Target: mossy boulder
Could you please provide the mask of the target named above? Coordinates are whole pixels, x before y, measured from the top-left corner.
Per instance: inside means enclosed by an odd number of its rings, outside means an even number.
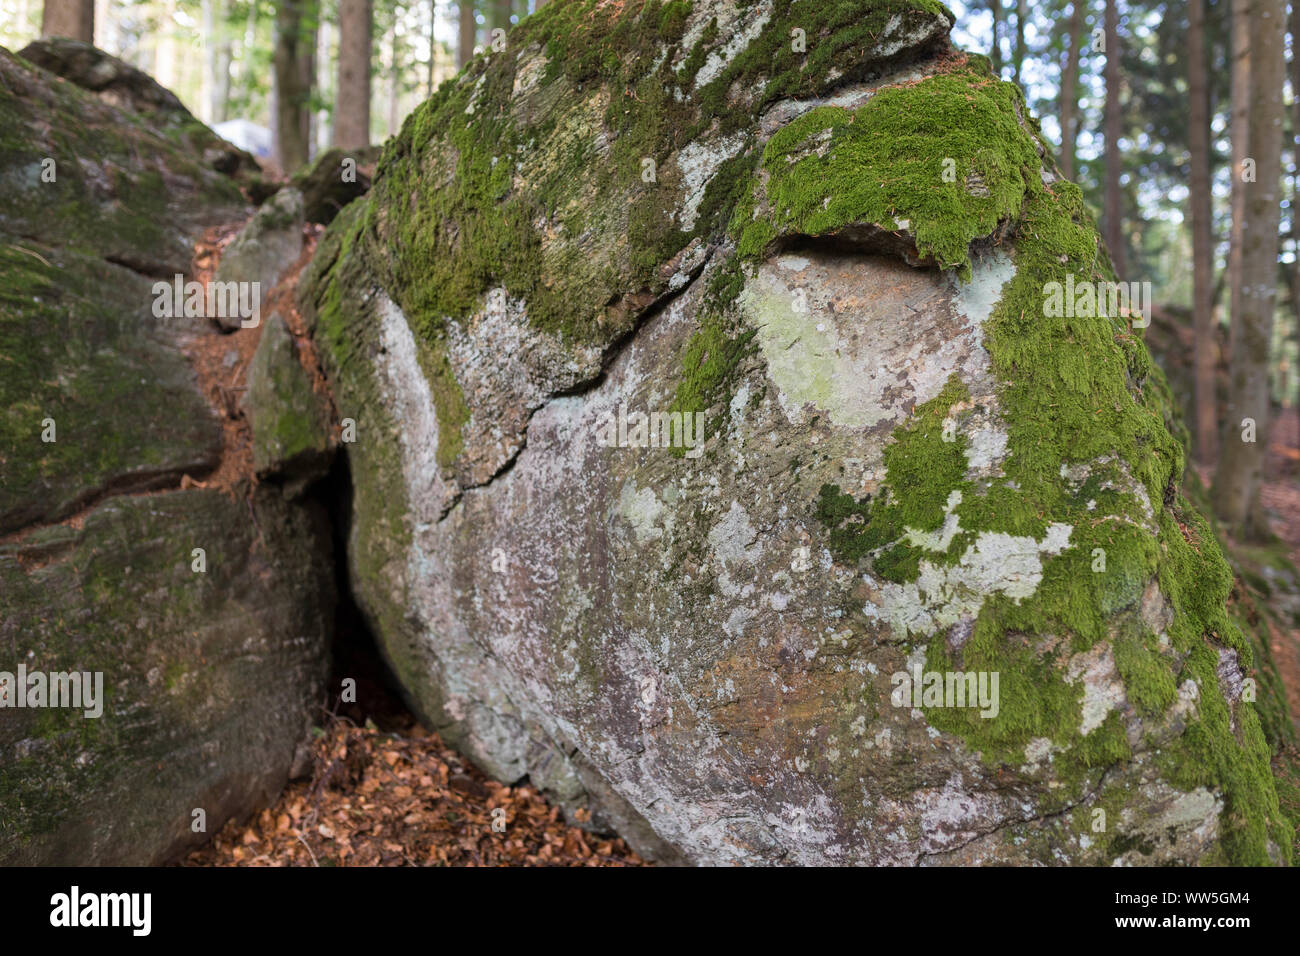
[[[7,865],[144,865],[165,862],[219,830],[225,821],[271,803],[287,780],[296,745],[307,735],[309,714],[327,669],[326,635],[334,607],[328,525],[323,515],[286,501],[279,492],[266,486],[250,499],[199,489],[146,496],[114,497],[89,513],[81,527],[46,526],[0,549],[0,670],[15,673],[20,662],[30,671],[101,673],[103,684],[102,714],[94,718],[75,708],[5,709],[0,724],[0,861]],[[204,570],[196,570],[195,548],[203,549]]]
[[[195,240],[206,227],[246,217],[247,204],[234,181],[213,168],[141,114],[114,105],[19,58],[0,47],[0,183],[7,201],[0,208],[0,230],[13,236],[38,237],[44,244],[83,251],[155,279],[171,279],[175,274],[190,272]]]
[[[369,190],[380,151],[379,147],[369,146],[360,149],[346,150],[336,147],[324,151],[310,163],[292,176],[291,185],[303,194],[307,221],[328,225],[342,208],[363,195]]]
[[[0,236],[0,674],[88,674],[104,688],[95,714],[34,697],[0,677],[0,864],[144,864],[162,862],[272,799],[283,786],[326,672],[335,603],[330,532],[325,516],[308,502],[290,502],[280,487],[222,480],[226,488],[202,488],[231,450],[196,372],[196,359],[215,350],[219,332],[202,317],[181,317],[163,308],[175,276],[188,277],[197,241],[208,227],[230,226],[249,211],[231,180],[206,166],[136,112],[125,111],[0,50],[0,181],[6,188]],[[18,690],[38,706],[14,708]]]
[[[194,117],[178,98],[146,73],[88,43],[63,37],[44,37],[29,44],[19,52],[19,56],[77,86],[96,94],[102,100],[122,110],[137,114],[151,126],[217,171],[256,191],[264,188],[260,166],[252,155],[223,139]]]
[[[325,476],[334,450],[327,396],[314,391],[311,377],[302,363],[293,335],[280,315],[275,312],[266,324],[249,369],[243,406],[252,428],[254,466],[260,476],[276,475],[295,485]]]
[[[297,262],[303,251],[304,205],[303,195],[295,188],[283,188],[256,211],[244,227],[225,249],[213,280],[219,283],[259,283],[257,300],[259,310],[268,302],[270,294],[287,270]],[[248,318],[233,314],[214,317],[219,325],[228,331],[239,327]]]
[[[415,112],[385,149],[371,194],[335,219],[298,291],[343,417],[356,421],[356,441],[345,446],[356,491],[348,555],[353,590],[414,705],[435,727],[503,780],[525,776],[656,857],[705,863],[1039,864],[1288,863],[1292,843],[1271,776],[1250,644],[1225,608],[1232,577],[1211,529],[1178,491],[1184,464],[1167,388],[1123,313],[1064,315],[1045,306],[1051,282],[1106,283],[1115,277],[1077,187],[1062,180],[1019,91],[947,43],[952,14],[929,0],[813,4],[780,0],[605,4],[549,3]]]

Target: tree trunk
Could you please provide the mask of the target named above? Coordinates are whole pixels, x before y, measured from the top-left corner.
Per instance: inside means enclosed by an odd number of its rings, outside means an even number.
[[[314,73],[314,10],[310,0],[278,0],[275,23],[274,74],[275,88],[274,125],[275,155],[283,171],[289,175],[308,161],[310,154],[310,108],[311,78]]]
[[[229,12],[228,0],[201,0],[202,36],[204,60],[204,121],[211,125],[225,120],[230,87],[231,42],[227,20]]]
[[[155,59],[152,73],[155,80],[164,87],[170,90],[177,86],[177,52],[175,15],[176,11],[176,0],[163,0],[160,12],[160,23],[155,35]]]
[[[1126,268],[1122,211],[1122,197],[1120,180],[1122,168],[1122,159],[1119,144],[1121,126],[1120,95],[1121,90],[1117,0],[1107,0],[1105,11],[1105,27],[1106,60],[1104,76],[1106,90],[1104,127],[1105,145],[1104,235],[1118,281],[1125,281]]]
[[[460,0],[458,18],[458,45],[457,50],[458,66],[462,68],[472,59],[475,44],[477,27],[474,10],[473,0]]]
[[[1083,0],[1074,0],[1069,28],[1066,66],[1062,78],[1060,105],[1061,141],[1061,168],[1066,180],[1075,180],[1077,92],[1083,22]]]
[[[1227,269],[1227,282],[1229,289],[1230,349],[1235,348],[1237,340],[1237,316],[1242,306],[1240,299],[1242,254],[1246,185],[1241,182],[1243,163],[1248,156],[1248,125],[1251,61],[1250,0],[1232,0],[1232,19],[1231,108],[1229,131],[1232,161],[1231,172],[1231,209],[1230,242]]]
[[[1217,426],[1217,405],[1215,372],[1217,344],[1214,334],[1214,312],[1212,300],[1213,267],[1208,70],[1204,25],[1204,0],[1189,0],[1188,66],[1189,88],[1189,149],[1190,153],[1189,200],[1193,253],[1193,310],[1195,334],[1195,405],[1196,453],[1200,463],[1208,465],[1214,461]]]
[[[1014,73],[1014,80],[1018,86],[1022,84],[1022,73],[1026,50],[1025,21],[1027,17],[1027,0],[1016,0],[1016,38],[1013,67]]]
[[[346,149],[354,149],[367,145],[370,140],[370,79],[372,32],[372,12],[370,0],[340,0],[338,72],[333,145]]]
[[[1234,194],[1243,193],[1239,290],[1234,290],[1234,302],[1240,302],[1233,312],[1228,412],[1214,497],[1216,510],[1229,532],[1241,539],[1260,539],[1269,533],[1259,496],[1267,457],[1270,407],[1269,359],[1278,275],[1277,268],[1283,109],[1285,0],[1242,0],[1234,5],[1234,29],[1246,33],[1242,43],[1234,36],[1234,48],[1248,51],[1247,139],[1242,152],[1255,161],[1255,181],[1242,183],[1239,168],[1234,178]],[[1254,441],[1243,441],[1243,419],[1254,419]],[[1238,99],[1234,74],[1234,102]]]
[[[41,37],[65,37],[90,43],[94,43],[94,0],[45,0],[42,18]]]
[[[494,0],[493,5],[492,27],[509,31],[511,26],[510,19],[512,11],[512,0]]]
[[[989,6],[992,16],[992,42],[990,54],[994,75],[1001,79],[1003,64],[1001,47],[999,41],[1002,28],[1003,10],[1001,0],[990,0]]]
[[[429,74],[426,80],[424,94],[426,99],[433,95],[433,69],[438,60],[438,41],[435,37],[438,32],[438,0],[429,0]]]
[[[386,126],[388,136],[392,136],[398,131],[400,84],[400,76],[401,72],[396,25],[395,20],[389,30],[387,41],[387,74],[387,121]]]
[[[212,122],[219,123],[229,119],[229,108],[231,84],[230,74],[233,57],[233,42],[228,21],[230,11],[229,0],[216,0],[217,32],[214,44],[214,57],[211,100]]]

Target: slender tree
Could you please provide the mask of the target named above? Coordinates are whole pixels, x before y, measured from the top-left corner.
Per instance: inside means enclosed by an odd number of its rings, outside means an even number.
[[[274,67],[274,124],[275,154],[283,170],[289,174],[310,159],[310,98],[314,77],[315,23],[316,12],[313,0],[279,0],[276,10],[275,28]]]
[[[1107,0],[1105,11],[1105,57],[1104,81],[1106,90],[1104,127],[1105,149],[1104,236],[1117,277],[1124,282],[1126,270],[1121,185],[1122,157],[1119,144],[1122,117],[1120,99],[1121,86],[1120,71],[1120,54],[1117,0]]]
[[[229,0],[202,0],[201,5],[202,36],[206,83],[206,94],[205,103],[208,123],[219,123],[227,120],[230,92],[230,71],[232,59],[232,41],[227,21],[230,10]]]
[[[437,48],[436,31],[438,0],[430,0],[429,9],[428,60],[426,83],[426,98],[432,96],[435,90],[435,69]]]
[[[1208,72],[1205,32],[1204,0],[1189,0],[1188,63],[1189,107],[1189,199],[1193,254],[1193,306],[1195,337],[1195,419],[1197,456],[1202,463],[1209,464],[1214,460],[1217,425],[1217,408],[1215,371],[1217,344],[1214,337],[1212,214]]]
[[[1062,141],[1061,154],[1061,168],[1066,179],[1074,181],[1077,135],[1077,92],[1083,24],[1083,0],[1073,0],[1067,40],[1068,44],[1065,68],[1063,72],[1060,96],[1060,116]]]
[[[370,140],[370,75],[372,36],[372,8],[370,0],[339,0],[339,43],[337,92],[333,138],[333,145],[346,149],[354,149],[367,145]]]
[[[458,66],[462,68],[469,62],[472,57],[476,39],[477,27],[473,0],[459,0],[458,15],[458,41],[457,52]]]
[[[511,25],[510,20],[512,13],[512,0],[493,0],[492,13],[492,27],[499,28],[508,31]]]
[[[1234,7],[1234,29],[1247,31],[1250,58],[1246,156],[1254,162],[1254,179],[1237,169],[1233,187],[1242,186],[1244,216],[1240,262],[1241,289],[1233,297],[1241,303],[1233,313],[1228,415],[1214,490],[1215,509],[1230,532],[1242,540],[1266,537],[1270,530],[1259,498],[1267,456],[1270,412],[1269,358],[1277,291],[1283,111],[1285,0],[1244,0]],[[1244,18],[1237,20],[1238,5]],[[1248,421],[1254,422],[1253,436]]]
[[[397,14],[389,25],[386,40],[386,72],[387,112],[385,126],[388,136],[392,136],[398,129],[399,102],[402,68],[397,29]]]
[[[42,17],[41,36],[46,37],[65,37],[90,43],[94,43],[94,0],[45,0]]]
[[[1026,38],[1025,27],[1028,14],[1027,9],[1027,0],[1016,0],[1016,34],[1013,65],[1014,79],[1017,85],[1023,85],[1023,69],[1026,52]]]
[[[995,75],[1001,79],[1003,65],[1002,52],[1000,42],[1000,36],[1002,31],[1003,9],[1001,0],[989,0],[989,6],[992,17],[992,43],[990,54]]]
[[[1242,288],[1241,273],[1245,218],[1246,184],[1242,182],[1243,163],[1248,157],[1248,121],[1251,81],[1251,0],[1232,0],[1231,15],[1232,54],[1231,69],[1231,109],[1229,127],[1232,165],[1231,184],[1231,221],[1227,273],[1229,299],[1231,348],[1235,347],[1237,339],[1237,316],[1243,307],[1240,296]]]

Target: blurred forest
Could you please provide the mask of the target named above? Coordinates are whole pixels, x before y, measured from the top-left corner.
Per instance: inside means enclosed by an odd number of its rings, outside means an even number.
[[[1020,84],[1066,176],[1080,184],[1103,230],[1119,280],[1152,283],[1156,320],[1147,334],[1183,401],[1193,450],[1225,527],[1242,538],[1267,534],[1257,498],[1261,481],[1294,475],[1300,456],[1300,421],[1294,412],[1300,387],[1300,262],[1296,211],[1300,66],[1295,55],[1295,12],[1282,0],[1074,0],[952,0],[954,45],[988,55],[1000,77]],[[0,43],[16,51],[43,34],[83,38],[155,76],[200,118],[280,171],[289,173],[332,144],[352,149],[390,137],[409,113],[495,35],[538,9],[545,0],[479,0],[478,4],[425,0],[2,0]],[[1240,435],[1247,417],[1258,425],[1254,448]]]

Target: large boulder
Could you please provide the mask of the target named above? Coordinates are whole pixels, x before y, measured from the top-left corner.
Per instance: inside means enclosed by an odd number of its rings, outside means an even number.
[[[203,317],[168,317],[155,286],[191,276],[196,241],[211,227],[228,227],[250,213],[236,185],[140,118],[0,50],[0,179],[7,196],[0,217],[0,706],[0,864],[141,864],[165,861],[233,817],[262,806],[282,788],[325,677],[335,601],[329,525],[319,505],[291,500],[272,482],[253,488],[251,468],[241,476],[235,424],[216,415],[196,369],[230,343]],[[54,675],[80,675],[81,708],[53,698]]]
[[[28,44],[18,54],[30,62],[90,92],[129,115],[136,115],[152,129],[166,136],[216,170],[230,176],[256,192],[266,188],[261,180],[261,168],[253,156],[220,137],[190,113],[177,96],[141,70],[86,42],[64,37],[45,37]]]
[[[932,0],[816,4],[779,0],[549,4],[415,112],[385,149],[369,198],[346,207],[328,230],[299,292],[343,417],[355,420],[356,441],[345,445],[356,492],[347,549],[353,590],[416,709],[500,779],[528,776],[571,810],[586,806],[648,855],[700,863],[1270,863],[1290,860],[1291,830],[1280,814],[1254,700],[1250,646],[1224,609],[1231,577],[1209,526],[1178,494],[1184,450],[1170,435],[1168,391],[1127,318],[1049,308],[1051,282],[1104,283],[1114,276],[1077,187],[1062,181],[1018,90],[948,44],[951,13]]]

